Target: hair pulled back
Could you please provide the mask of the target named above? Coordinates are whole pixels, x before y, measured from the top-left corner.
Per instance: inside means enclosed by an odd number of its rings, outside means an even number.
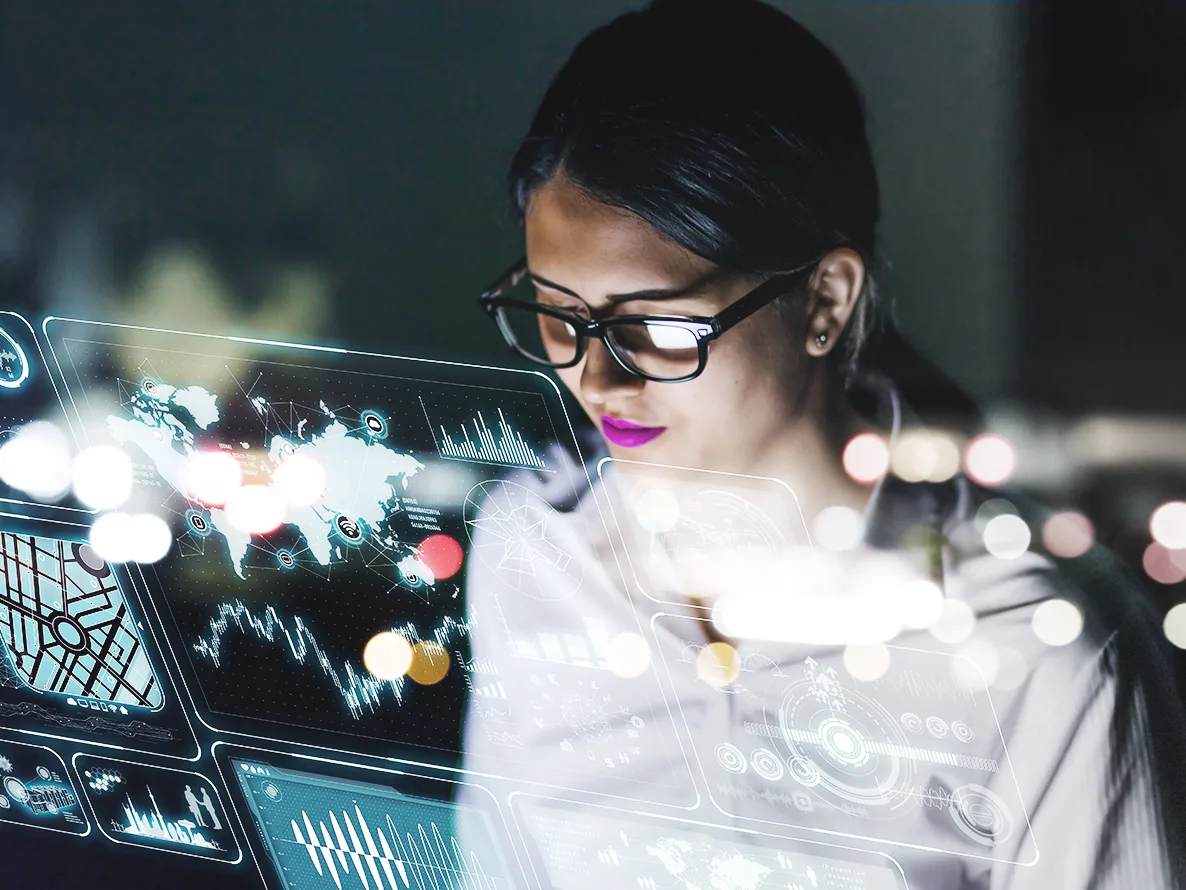
[[[877,263],[876,230],[880,212],[878,184],[868,139],[862,97],[838,58],[812,34],[787,15],[756,0],[654,0],[648,7],[622,15],[585,37],[553,79],[509,170],[508,183],[513,210],[522,221],[532,191],[560,172],[594,200],[634,214],[688,251],[735,272],[766,275],[794,269],[842,245],[856,250],[867,269],[864,291],[835,352],[849,372],[874,327],[876,290],[869,272]]]

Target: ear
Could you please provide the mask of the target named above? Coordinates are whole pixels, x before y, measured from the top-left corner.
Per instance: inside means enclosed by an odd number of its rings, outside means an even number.
[[[841,247],[830,252],[820,261],[809,283],[809,293],[805,349],[810,356],[822,357],[831,351],[853,312],[860,296],[865,275],[864,262],[853,248]]]

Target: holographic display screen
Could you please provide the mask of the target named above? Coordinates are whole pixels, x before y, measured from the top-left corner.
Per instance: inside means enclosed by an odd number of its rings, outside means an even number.
[[[546,446],[572,436],[553,385],[539,375],[394,358],[54,320],[46,328],[90,444],[115,443],[131,455],[136,467],[135,507],[170,519],[176,538],[167,557],[142,573],[207,721],[215,728],[285,739],[316,730],[455,752],[467,679],[468,629],[462,591],[468,539],[464,505],[493,481],[518,470],[568,486],[576,483],[553,465]],[[241,477],[232,497],[207,491],[227,468]],[[207,478],[193,468],[207,459],[214,468]]]
[[[403,794],[389,787],[276,768],[265,763],[231,758],[230,763],[242,787],[247,804],[285,890],[306,890],[358,888],[381,890],[451,890],[455,888],[498,890],[513,887],[503,858],[495,844],[486,814],[474,808]]]

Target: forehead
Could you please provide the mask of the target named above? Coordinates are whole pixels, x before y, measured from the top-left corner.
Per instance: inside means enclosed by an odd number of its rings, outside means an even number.
[[[716,268],[714,264],[674,243],[651,225],[630,213],[595,201],[562,176],[557,176],[533,191],[525,216],[526,247],[529,266],[532,272],[589,297],[607,293],[626,292],[651,287],[676,287],[701,277]]]

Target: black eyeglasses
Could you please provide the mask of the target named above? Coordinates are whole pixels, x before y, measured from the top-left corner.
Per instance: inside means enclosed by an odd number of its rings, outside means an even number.
[[[507,342],[516,352],[534,362],[554,368],[574,367],[583,358],[590,336],[602,340],[618,363],[629,372],[650,381],[676,383],[693,379],[705,370],[710,342],[758,310],[787,293],[796,282],[811,273],[818,261],[775,275],[714,316],[626,315],[597,320],[591,318],[586,307],[559,307],[506,295],[522,283],[527,276],[527,262],[525,256],[487,288],[478,299],[482,308],[495,321]]]

